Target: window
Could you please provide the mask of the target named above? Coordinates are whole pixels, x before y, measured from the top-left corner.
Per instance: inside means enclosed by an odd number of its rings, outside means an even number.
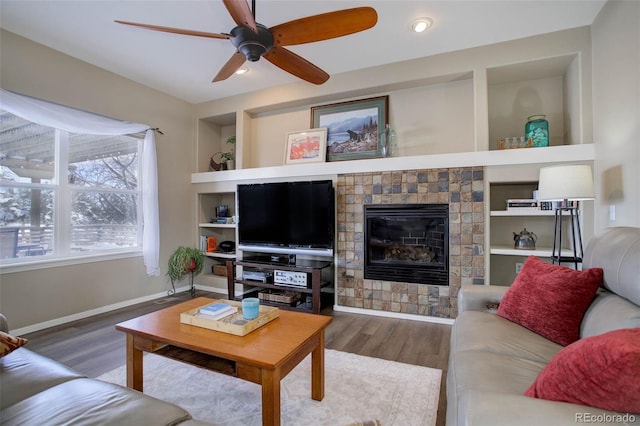
[[[143,135],[92,135],[72,133],[34,123],[0,109],[0,261],[4,263],[25,262],[45,258],[66,258],[85,254],[106,253],[141,249],[142,233],[141,193],[139,184]]]

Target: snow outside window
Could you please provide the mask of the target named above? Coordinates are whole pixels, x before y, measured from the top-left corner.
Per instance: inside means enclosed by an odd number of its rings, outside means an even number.
[[[28,262],[44,258],[63,258],[89,254],[107,253],[142,249],[142,218],[140,184],[142,134],[126,135],[94,135],[71,133],[31,122],[0,109],[0,262],[5,263]]]

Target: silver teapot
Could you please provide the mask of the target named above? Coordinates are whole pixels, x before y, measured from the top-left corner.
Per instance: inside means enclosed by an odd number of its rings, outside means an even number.
[[[514,245],[516,249],[535,249],[535,244],[537,240],[537,236],[535,233],[527,231],[525,227],[524,230],[519,233],[513,232],[514,237],[515,245]]]

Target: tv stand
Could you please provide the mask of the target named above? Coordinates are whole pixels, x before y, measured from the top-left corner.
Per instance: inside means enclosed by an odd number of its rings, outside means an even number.
[[[235,300],[235,285],[239,284],[255,288],[249,293],[256,297],[260,290],[268,289],[277,290],[284,290],[301,293],[302,303],[292,306],[282,303],[271,303],[261,299],[261,303],[273,305],[286,309],[301,310],[319,314],[322,308],[322,296],[331,294],[323,291],[332,283],[322,281],[322,270],[330,266],[333,262],[302,259],[297,259],[295,264],[275,262],[270,262],[270,256],[258,256],[240,260],[230,260],[226,261],[228,292],[228,299]],[[309,273],[311,277],[310,283],[305,287],[290,286],[276,283],[240,279],[236,277],[236,265],[246,268],[268,271],[278,270]],[[306,302],[307,297],[311,297],[311,307]]]

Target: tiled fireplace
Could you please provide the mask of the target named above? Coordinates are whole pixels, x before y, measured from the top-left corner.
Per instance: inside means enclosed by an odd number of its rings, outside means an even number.
[[[374,280],[416,283],[420,284],[431,283],[439,285],[448,285],[448,229],[449,211],[447,203],[438,203],[434,204],[364,204],[364,278]]]
[[[457,294],[461,284],[484,284],[484,173],[481,167],[346,174],[338,176],[337,187],[338,230],[337,253],[338,258],[336,290],[338,294],[338,304],[343,306],[454,319],[457,315]],[[420,279],[405,279],[401,277],[385,280],[384,276],[368,273],[365,278],[365,267],[372,255],[365,244],[365,235],[368,226],[365,217],[365,206],[374,206],[367,211],[379,211],[380,208],[403,205],[419,208],[447,207],[448,213],[448,247],[439,251],[436,245],[428,249],[429,258],[417,259],[412,266],[423,263],[428,270],[438,263],[436,257],[446,253],[449,259],[445,269],[448,276],[445,280],[420,276]],[[422,238],[423,232],[416,234],[413,226],[404,226],[405,231],[413,231],[416,238]],[[392,235],[382,239],[402,240],[405,236]],[[437,234],[437,224],[433,224],[431,233],[431,237]],[[388,253],[377,255],[382,258],[390,257]]]

